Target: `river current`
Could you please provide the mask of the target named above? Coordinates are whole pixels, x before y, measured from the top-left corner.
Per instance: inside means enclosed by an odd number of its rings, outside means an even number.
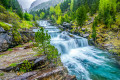
[[[48,32],[51,36],[51,44],[55,46],[61,54],[61,60],[64,65],[68,70],[70,75],[76,75],[77,79],[78,80],[120,80],[120,67],[117,63],[115,59],[110,56],[109,53],[102,50],[98,49],[97,48],[93,46],[89,46],[88,41],[86,38],[80,37],[76,35],[74,35],[64,31],[60,31],[56,26],[52,26],[46,21],[38,21],[40,26],[44,27],[46,31],[47,29],[48,31]],[[74,37],[70,37],[71,34]],[[37,31],[36,29],[33,31]]]

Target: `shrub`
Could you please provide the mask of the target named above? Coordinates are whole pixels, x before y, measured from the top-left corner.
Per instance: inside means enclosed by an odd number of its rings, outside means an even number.
[[[35,42],[36,40],[35,46],[38,48],[34,48],[35,52],[36,50],[39,55],[43,54],[41,55],[46,55],[48,60],[51,62],[51,61],[56,62],[58,62],[55,60],[58,60],[59,55],[57,49],[53,46],[50,44],[50,38],[51,38],[49,34],[46,32],[44,34],[44,30],[42,27],[40,30],[37,30],[39,31],[35,33]]]
[[[33,61],[31,64],[28,60],[24,60],[23,63],[24,64],[21,64],[20,68],[20,72],[25,72],[23,73],[27,72],[32,71],[32,68],[34,64]]]
[[[10,30],[11,26],[8,25],[3,22],[0,22],[0,26],[3,28],[5,29],[3,30]]]

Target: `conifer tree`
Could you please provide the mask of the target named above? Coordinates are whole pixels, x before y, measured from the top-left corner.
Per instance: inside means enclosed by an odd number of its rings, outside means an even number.
[[[83,6],[79,6],[81,7],[77,9],[76,14],[76,18],[78,26],[82,26],[81,27],[83,26],[85,21],[87,17],[87,15],[85,7],[82,5]]]

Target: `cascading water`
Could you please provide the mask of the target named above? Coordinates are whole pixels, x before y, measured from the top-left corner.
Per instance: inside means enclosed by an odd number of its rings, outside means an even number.
[[[65,32],[60,32],[60,31],[57,27],[53,26],[49,26],[51,25],[46,21],[39,21],[39,25],[45,27],[43,28],[47,28],[44,30],[48,30],[48,32],[51,36],[51,44],[55,46],[61,54],[61,60],[66,68],[68,69],[70,75],[76,75],[77,79],[80,80],[120,80],[120,69],[114,58],[108,58],[110,57],[107,52],[103,51],[98,49],[93,46],[89,46],[88,44],[88,40],[84,38],[74,35],[71,34],[64,31]],[[68,36],[70,35],[74,36],[72,37]]]

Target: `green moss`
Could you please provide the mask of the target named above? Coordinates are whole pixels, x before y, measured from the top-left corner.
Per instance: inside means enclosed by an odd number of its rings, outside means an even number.
[[[10,30],[11,26],[8,25],[3,22],[0,22],[0,26],[3,28],[5,29],[3,30]]]
[[[15,67],[16,67],[18,63],[13,63],[8,66]]]
[[[4,73],[0,73],[0,76],[4,76]]]
[[[21,28],[25,28],[29,29],[29,28],[33,27],[33,22],[29,21],[26,21],[24,20],[19,24]]]
[[[0,56],[1,57],[5,56],[3,55],[5,54],[1,55]]]
[[[16,48],[23,47],[23,45],[19,45],[15,47],[18,47]]]
[[[34,41],[30,40],[29,43],[30,43]]]
[[[9,48],[7,51],[12,51],[14,50]]]

